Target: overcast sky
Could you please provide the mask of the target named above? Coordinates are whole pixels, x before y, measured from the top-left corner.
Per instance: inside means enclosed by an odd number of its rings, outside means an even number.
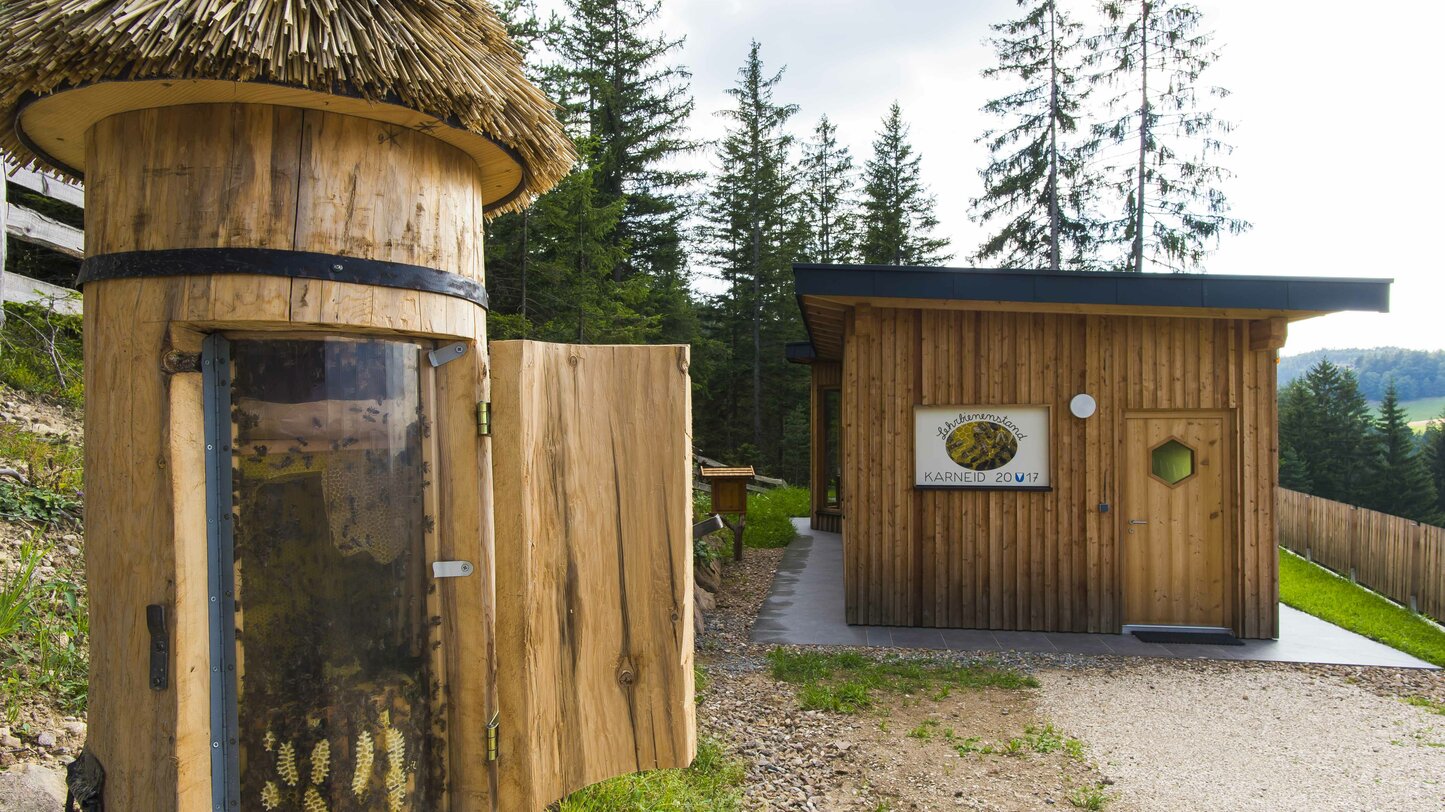
[[[1236,213],[1255,225],[1243,236],[1228,237],[1206,264],[1209,273],[1394,277],[1391,314],[1340,314],[1292,325],[1285,355],[1327,347],[1394,345],[1422,349],[1445,350],[1445,288],[1439,254],[1444,176],[1440,154],[1440,33],[1445,7],[1435,3],[1364,5],[1355,3],[1206,0],[1198,3],[1224,54],[1208,76],[1232,92],[1219,109],[1237,124],[1227,162],[1237,176],[1226,188]],[[975,249],[983,233],[968,216],[968,202],[981,188],[977,172],[986,156],[973,142],[987,122],[978,109],[999,87],[978,75],[993,55],[983,41],[991,24],[1016,13],[1012,0],[663,0],[663,28],[688,39],[680,60],[694,73],[695,129],[703,138],[720,136],[723,124],[714,112],[729,105],[723,91],[733,84],[751,39],[759,39],[768,69],[788,66],[778,99],[801,105],[794,132],[803,139],[823,112],[834,121],[860,164],[889,103],[899,101],[923,161],[923,176],[937,197],[942,233],[952,239],[958,265]]]

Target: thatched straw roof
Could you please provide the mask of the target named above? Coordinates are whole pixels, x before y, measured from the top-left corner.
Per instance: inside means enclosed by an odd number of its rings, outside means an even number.
[[[248,91],[269,89],[276,103],[334,109],[339,96],[366,112],[348,112],[426,129],[470,151],[485,168],[491,159],[521,163],[520,181],[488,199],[493,213],[522,206],[564,177],[576,155],[553,113],[554,105],[524,77],[520,58],[494,11],[482,0],[6,0],[0,7],[0,118],[0,148],[25,164],[39,164],[73,176],[83,172],[82,134],[99,113],[200,101],[253,100]],[[211,80],[182,83],[181,99],[166,98],[177,86],[153,80]],[[58,101],[72,93],[85,102],[67,107]],[[30,117],[45,104],[51,109]]]

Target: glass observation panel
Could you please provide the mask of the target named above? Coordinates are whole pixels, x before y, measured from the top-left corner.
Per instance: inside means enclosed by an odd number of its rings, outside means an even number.
[[[823,402],[824,446],[825,505],[830,508],[839,508],[842,503],[841,449],[840,437],[841,433],[841,391],[837,389],[827,389],[822,391]]]
[[[1190,447],[1174,439],[1170,439],[1153,450],[1151,454],[1151,463],[1153,475],[1169,485],[1175,485],[1194,474],[1194,452]]]
[[[421,408],[419,346],[398,340],[305,339],[231,341],[231,455],[234,527],[236,772],[241,810],[434,810],[445,776],[433,775],[439,750],[430,693],[425,539],[435,517],[425,515],[427,417]]]

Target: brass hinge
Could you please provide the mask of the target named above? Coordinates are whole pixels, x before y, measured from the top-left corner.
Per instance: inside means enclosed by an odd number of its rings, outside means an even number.
[[[491,422],[490,403],[487,401],[478,401],[476,409],[476,416],[478,428],[478,434],[481,436],[489,436],[491,433]]]
[[[498,746],[499,730],[499,713],[495,713],[487,726],[486,732],[487,740],[487,762],[497,762],[499,745]]]

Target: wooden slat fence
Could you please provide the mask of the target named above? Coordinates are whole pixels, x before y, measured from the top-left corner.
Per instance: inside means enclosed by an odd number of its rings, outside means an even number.
[[[50,198],[84,208],[84,191],[80,185],[62,181],[32,170],[19,168],[6,163],[0,168],[0,215],[0,301],[40,302],[60,312],[76,314],[80,313],[80,303],[71,290],[16,274],[4,273],[7,239],[12,238],[35,244],[77,259],[84,257],[84,231],[7,201],[5,182],[10,182]],[[0,324],[4,324],[4,311],[0,308]]]
[[[1277,504],[1280,545],[1429,617],[1445,623],[1445,529],[1281,488]]]

